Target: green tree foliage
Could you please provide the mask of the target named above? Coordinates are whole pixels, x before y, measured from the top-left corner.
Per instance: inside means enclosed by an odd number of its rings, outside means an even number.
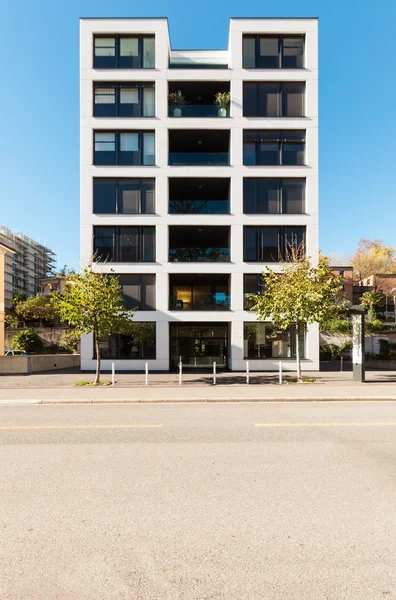
[[[66,276],[73,275],[75,274],[75,270],[67,265],[64,265],[56,274],[56,276]]]
[[[15,293],[12,298],[12,303],[15,308],[20,302],[23,302],[27,300],[27,295],[23,293],[19,292],[20,293]]]
[[[310,259],[304,256],[303,248],[291,248],[289,252],[288,261],[281,263],[280,273],[274,271],[267,267],[263,274],[263,289],[257,296],[250,296],[252,303],[252,309],[256,311],[259,320],[270,320],[279,328],[285,330],[294,324],[296,331],[296,347],[297,381],[302,383],[299,334],[307,324],[318,322],[319,324],[337,317],[345,310],[343,301],[339,295],[341,278],[332,274],[327,257],[321,257],[317,267],[311,266]]]
[[[11,348],[18,350],[23,350],[27,352],[36,353],[40,352],[42,350],[43,344],[41,340],[37,334],[32,330],[28,329],[24,329],[19,332],[13,336],[11,343]]]
[[[53,304],[52,304],[50,296],[38,295],[38,296],[27,299],[18,303],[15,308],[16,314],[22,319],[26,321],[36,320],[45,321],[52,321],[57,317],[57,312]]]
[[[377,320],[376,307],[380,306],[384,303],[384,299],[383,295],[373,290],[374,291],[369,291],[362,294],[360,301],[361,306],[367,309],[368,313],[367,312],[368,321],[372,322]]]
[[[100,345],[100,337],[114,333],[132,333],[133,329],[132,321],[133,311],[125,310],[121,287],[118,277],[94,272],[90,264],[80,274],[68,277],[63,295],[55,294],[52,300],[54,306],[59,313],[61,320],[74,326],[77,334],[94,333],[97,362],[95,380],[96,385],[100,380],[101,350]]]
[[[376,239],[372,240],[360,239],[357,250],[351,261],[355,271],[360,279],[373,275],[381,274],[394,273],[396,269],[396,252],[393,247],[384,245],[382,239]]]

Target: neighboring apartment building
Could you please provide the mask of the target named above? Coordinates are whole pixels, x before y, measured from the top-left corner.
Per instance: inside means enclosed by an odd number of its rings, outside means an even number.
[[[383,304],[378,310],[385,313],[385,317],[387,318],[391,316],[395,317],[396,286],[396,273],[391,274],[380,274],[368,276],[359,282],[359,286],[361,290],[369,291],[373,290],[378,292],[385,297]]]
[[[341,278],[342,291],[346,299],[347,300],[353,303],[354,299],[354,289],[353,270],[353,266],[335,266],[331,265],[331,269],[334,275],[342,277]]]
[[[181,357],[184,369],[210,367],[215,361],[218,368],[245,369],[247,359],[251,370],[274,370],[282,359],[285,369],[295,369],[295,331],[280,332],[270,323],[257,323],[255,313],[245,310],[245,295],[259,290],[260,274],[266,265],[276,269],[288,243],[306,242],[306,250],[315,265],[318,258],[318,37],[317,19],[231,19],[227,51],[171,50],[167,18],[95,19],[81,19],[81,257],[84,265],[94,257],[96,270],[106,273],[111,269],[119,275],[128,308],[138,306],[134,320],[154,323],[154,336],[139,345],[126,335],[113,335],[101,340],[103,368],[109,368],[114,360],[117,370],[143,370],[146,361],[153,370],[175,369]],[[319,368],[319,338],[317,325],[311,325],[302,340],[305,370]],[[94,340],[89,334],[82,339],[82,369],[94,369]],[[231,104],[218,108],[213,99],[218,92],[231,94]],[[169,103],[168,94],[182,95],[182,106]]]
[[[40,279],[47,276],[51,275],[56,261],[56,255],[48,248],[36,241],[21,233],[15,233],[5,227],[0,227],[0,234],[11,243],[15,250],[14,254],[5,255],[5,306],[7,310],[11,307],[14,294],[19,293],[23,293],[30,297],[40,293]]]
[[[47,277],[40,280],[40,294],[47,295],[58,292],[64,295],[65,285],[68,277],[61,275],[52,275],[54,276]]]

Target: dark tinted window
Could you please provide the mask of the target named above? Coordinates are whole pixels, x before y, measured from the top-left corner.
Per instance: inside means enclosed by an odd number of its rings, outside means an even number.
[[[286,83],[258,82],[244,82],[243,115],[249,117],[297,117],[304,116],[304,93],[305,83],[296,82]]]
[[[119,276],[120,283],[122,287],[125,306],[127,309],[150,310],[155,310],[155,295],[156,283],[154,274],[128,274]]]
[[[99,214],[153,214],[155,211],[155,179],[106,179],[96,178],[94,181],[94,213]]]
[[[100,346],[102,359],[119,359],[123,360],[140,359],[156,359],[156,323],[136,323],[137,334],[134,338],[133,332],[131,335],[115,334],[108,336],[102,336],[100,339]],[[138,341],[143,338],[145,341]],[[94,358],[95,356],[95,348],[94,350]]]
[[[249,34],[243,36],[243,67],[247,69],[257,68],[264,69],[269,69],[286,68],[290,69],[299,68],[304,68],[304,35],[298,35],[294,36],[288,35],[279,35]]]
[[[150,117],[155,115],[155,94],[154,83],[149,82],[145,83],[127,83],[123,84],[115,83],[94,83],[94,116],[99,117],[139,117],[146,116]]]
[[[287,253],[291,246],[301,246],[305,241],[305,226],[284,227],[268,226],[244,226],[244,261],[259,262],[279,262],[280,259],[287,260]]]
[[[244,130],[244,165],[303,165],[305,158],[305,132],[296,130],[291,131],[259,130]]]
[[[155,39],[154,35],[148,35],[115,35],[107,36],[99,35],[94,37],[94,68],[117,68],[130,69],[151,68],[155,68]]]
[[[93,251],[96,261],[132,262],[155,262],[155,227],[151,226],[138,226],[122,227],[100,226],[94,226],[94,246]]]
[[[305,192],[305,179],[283,179],[261,178],[245,178],[243,188],[244,192],[244,214],[301,214],[305,212],[304,200]]]
[[[155,136],[154,132],[148,131],[114,131],[110,132],[106,131],[96,131],[94,134],[94,165],[155,165]]]

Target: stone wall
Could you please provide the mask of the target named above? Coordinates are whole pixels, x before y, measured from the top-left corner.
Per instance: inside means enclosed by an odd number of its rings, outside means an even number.
[[[61,345],[61,341],[62,337],[74,330],[72,328],[62,327],[36,327],[32,328],[42,341],[45,348],[54,344]],[[11,349],[11,341],[15,334],[21,331],[22,329],[6,328],[5,333],[5,349]]]
[[[0,356],[0,374],[27,374],[35,372],[49,371],[54,370],[71,368],[80,366],[80,355],[76,354],[71,354],[65,355],[59,354],[48,354],[46,355],[9,356]]]

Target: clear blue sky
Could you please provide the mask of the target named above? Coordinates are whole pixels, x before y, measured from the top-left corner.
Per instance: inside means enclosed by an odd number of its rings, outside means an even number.
[[[371,1],[367,0],[284,0],[280,3],[257,0],[217,2],[204,0],[194,3],[188,0],[137,2],[118,0],[69,0],[62,2],[51,0],[19,0],[2,4],[2,91],[0,95],[2,187],[0,223],[47,243],[58,254],[58,265],[79,266],[79,17],[101,17],[168,16],[172,48],[227,48],[229,17],[319,16],[320,57],[320,246],[325,253],[352,254],[360,237],[383,238],[387,244],[396,245],[396,150],[396,89],[395,68],[396,42],[396,0]]]

